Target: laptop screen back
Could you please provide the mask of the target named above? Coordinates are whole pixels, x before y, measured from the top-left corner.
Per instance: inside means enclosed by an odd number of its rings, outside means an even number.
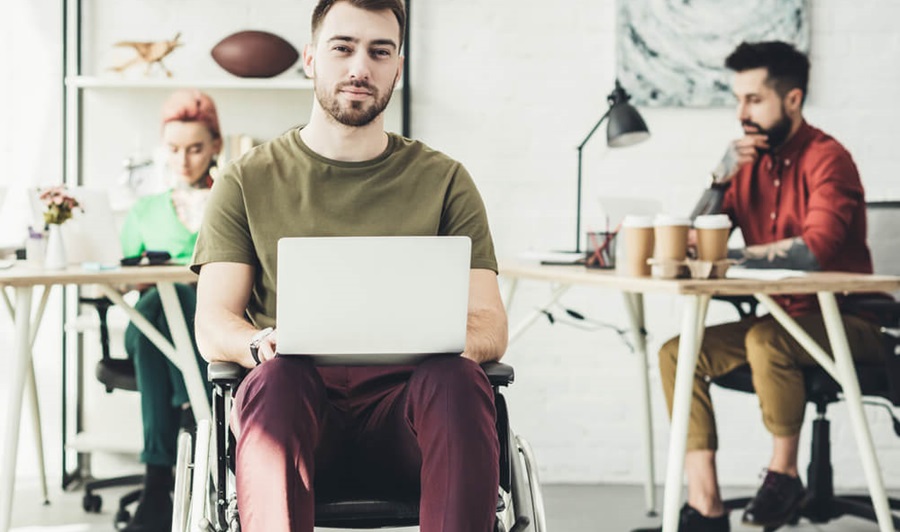
[[[427,355],[443,353],[461,353],[465,347],[471,243],[468,237],[311,237],[281,239],[278,244],[277,301],[278,353],[286,354],[314,355],[316,362],[322,364],[388,364],[409,363]]]

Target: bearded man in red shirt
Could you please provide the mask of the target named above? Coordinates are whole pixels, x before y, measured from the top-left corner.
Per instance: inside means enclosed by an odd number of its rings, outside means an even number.
[[[806,122],[801,111],[807,94],[809,60],[790,44],[779,42],[742,43],[727,59],[725,65],[734,72],[733,91],[738,99],[737,112],[745,136],[734,142],[715,173],[715,189],[724,190],[721,209],[741,231],[748,247],[731,253],[749,267],[872,273],[872,260],[866,244],[866,219],[864,193],[856,167],[849,153],[837,140]],[[695,374],[685,466],[688,483],[688,502],[682,509],[679,531],[718,532],[730,530],[727,513],[720,497],[715,464],[717,443],[715,420],[709,392],[710,380],[749,363],[765,426],[773,436],[773,452],[761,487],[743,513],[743,523],[771,528],[789,521],[798,511],[806,493],[798,475],[797,458],[799,435],[806,407],[802,367],[816,364],[812,357],[769,315],[711,327],[705,331]],[[815,295],[785,295],[774,298],[821,346],[830,346]],[[854,358],[875,357],[881,352],[880,330],[876,324],[843,311],[844,324]],[[679,338],[672,338],[660,350],[660,371],[670,414],[674,388]]]

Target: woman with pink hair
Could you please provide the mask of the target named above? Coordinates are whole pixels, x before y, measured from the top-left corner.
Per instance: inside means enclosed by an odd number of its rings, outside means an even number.
[[[123,257],[136,257],[155,251],[167,251],[175,263],[187,263],[191,259],[204,208],[215,172],[217,154],[221,151],[222,141],[216,107],[210,96],[196,90],[182,90],[171,95],[162,108],[162,141],[168,153],[167,166],[171,187],[167,192],[140,198],[129,212],[121,233]],[[171,526],[173,477],[178,433],[183,428],[192,428],[193,423],[187,391],[181,372],[131,323],[125,333],[126,351],[134,363],[138,389],[141,394],[144,447],[141,458],[146,465],[144,489],[135,514],[124,530],[128,532],[168,532]],[[166,336],[171,338],[156,286],[142,286],[136,309]],[[196,298],[195,286],[178,284],[176,288],[193,339],[193,320]],[[206,381],[206,364],[199,354],[195,343],[194,348],[201,374]]]

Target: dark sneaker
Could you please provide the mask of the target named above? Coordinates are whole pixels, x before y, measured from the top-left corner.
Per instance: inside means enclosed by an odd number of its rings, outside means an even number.
[[[716,517],[707,517],[702,515],[695,509],[685,503],[680,512],[678,532],[730,532],[730,525],[727,510],[724,515]],[[657,528],[637,529],[631,532],[661,532],[662,526]]]
[[[749,525],[765,527],[773,527],[780,526],[789,522],[799,513],[806,496],[806,492],[799,478],[771,471],[767,471],[762,485],[743,513],[742,522]]]

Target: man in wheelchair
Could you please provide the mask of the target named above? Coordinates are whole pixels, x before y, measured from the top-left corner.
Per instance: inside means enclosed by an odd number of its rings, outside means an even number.
[[[192,268],[199,273],[196,325],[198,348],[208,361],[230,361],[250,369],[235,397],[231,423],[237,441],[236,482],[241,528],[246,531],[313,531],[315,499],[341,487],[373,488],[385,493],[419,493],[421,531],[474,532],[493,530],[497,500],[499,451],[494,394],[480,363],[499,360],[507,346],[507,323],[496,280],[497,265],[483,203],[471,177],[459,163],[421,143],[384,131],[384,112],[403,69],[401,50],[406,17],[402,0],[320,0],[312,15],[312,42],[303,51],[303,69],[315,83],[315,97],[309,123],[259,147],[225,169],[213,188],[198,239]],[[413,367],[317,367],[304,357],[276,357],[276,244],[281,237],[339,235],[466,235],[472,242],[466,350],[458,357],[435,357]]]

